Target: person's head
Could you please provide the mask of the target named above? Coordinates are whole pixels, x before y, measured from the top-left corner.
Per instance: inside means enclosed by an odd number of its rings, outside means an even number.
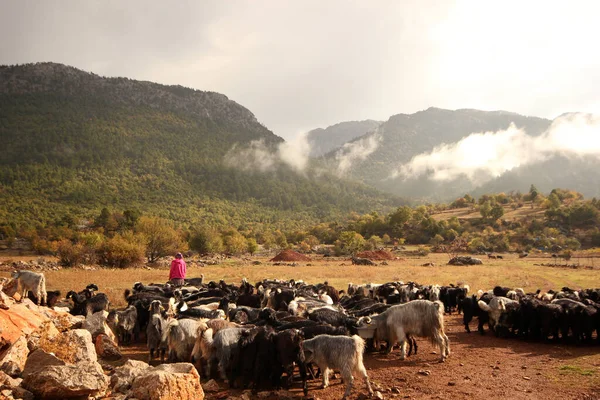
[[[175,257],[177,259],[181,259],[183,258],[182,253],[177,253]]]

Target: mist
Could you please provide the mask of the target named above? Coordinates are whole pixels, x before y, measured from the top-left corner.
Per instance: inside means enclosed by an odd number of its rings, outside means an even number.
[[[366,136],[355,141],[344,144],[335,154],[335,158],[337,165],[337,172],[339,176],[343,175],[351,169],[352,165],[358,161],[364,160],[378,148],[381,140],[381,136],[376,129],[374,134]]]
[[[570,113],[556,118],[548,129],[539,136],[531,136],[521,129],[512,124],[505,130],[473,133],[458,142],[437,146],[430,152],[419,154],[403,165],[393,171],[389,178],[413,179],[424,176],[433,181],[451,181],[465,176],[473,183],[479,185],[498,177],[504,173],[518,167],[534,164],[547,160],[553,156],[576,157],[594,156],[600,158],[600,115],[581,113]]]

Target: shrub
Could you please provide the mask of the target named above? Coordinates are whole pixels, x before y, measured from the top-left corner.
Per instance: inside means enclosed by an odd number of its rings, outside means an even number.
[[[98,253],[100,263],[107,266],[123,268],[143,263],[146,251],[143,237],[137,236],[128,231],[122,235],[118,234],[104,242],[100,247]]]
[[[65,239],[59,241],[57,245],[57,254],[59,259],[59,263],[64,266],[70,267],[78,265],[82,263],[85,257],[85,252],[84,245],[81,243],[72,244],[71,240]]]

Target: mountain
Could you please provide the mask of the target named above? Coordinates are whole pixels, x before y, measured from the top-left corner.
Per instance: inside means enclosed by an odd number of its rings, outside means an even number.
[[[340,147],[345,143],[362,136],[376,129],[381,123],[380,121],[368,120],[362,121],[351,121],[343,122],[324,128],[319,128],[309,131],[307,135],[307,140],[311,147],[310,157],[318,157],[324,155],[329,152]]]
[[[587,196],[599,196],[600,190],[596,183],[600,177],[598,161],[594,158],[568,159],[564,157],[554,157],[539,163],[516,168],[479,186],[464,177],[446,182],[432,181],[425,176],[405,180],[400,177],[392,178],[391,172],[409,161],[418,154],[430,152],[437,146],[455,143],[473,133],[484,132],[494,132],[507,129],[511,124],[523,129],[528,135],[535,137],[547,130],[553,121],[541,118],[524,116],[514,113],[503,111],[488,112],[470,109],[449,110],[431,108],[413,114],[399,114],[391,117],[374,131],[348,142],[346,146],[359,145],[370,139],[378,143],[376,149],[363,159],[356,159],[347,172],[347,176],[388,192],[401,196],[426,201],[448,201],[467,193],[479,194],[518,191],[527,192],[531,184],[535,184],[542,192],[548,192],[554,188],[569,188],[580,192]],[[331,168],[335,168],[340,150],[327,154],[327,160]]]
[[[344,181],[327,174],[298,174],[282,163],[266,173],[232,167],[223,161],[235,146],[245,146],[258,141],[268,149],[275,149],[283,140],[261,125],[250,111],[222,94],[123,78],[107,78],[56,63],[38,63],[15,66],[0,66],[0,133],[3,149],[0,153],[0,221],[18,226],[42,224],[63,219],[92,218],[105,206],[115,210],[134,209],[191,224],[200,222],[239,227],[255,224],[298,226],[321,219],[331,219],[350,211],[364,212],[396,206],[399,199],[378,192],[364,185]]]

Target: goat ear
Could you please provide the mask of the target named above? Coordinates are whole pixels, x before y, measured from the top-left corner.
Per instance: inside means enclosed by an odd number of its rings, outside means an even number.
[[[188,308],[187,303],[186,303],[182,301],[180,304],[182,303],[182,304],[179,310],[181,312],[185,312]]]

